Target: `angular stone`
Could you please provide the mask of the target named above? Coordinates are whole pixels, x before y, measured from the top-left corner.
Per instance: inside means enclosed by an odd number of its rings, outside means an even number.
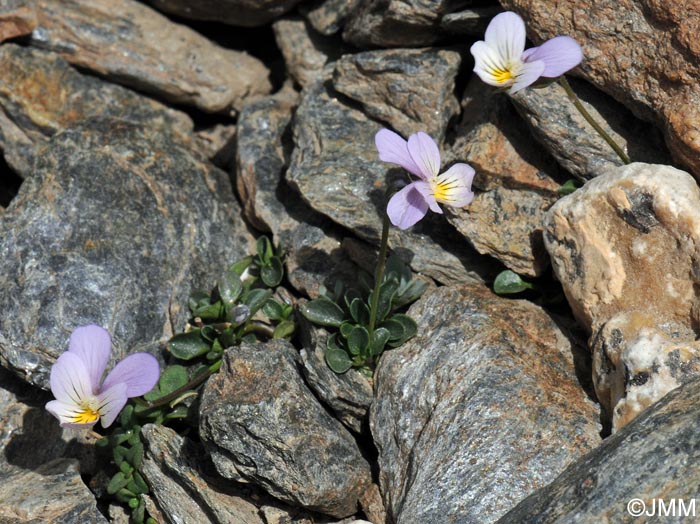
[[[623,161],[584,118],[571,101],[562,86],[555,82],[544,88],[522,90],[511,97],[518,111],[528,124],[534,136],[568,172],[580,178],[588,179],[599,175],[616,166],[623,165]],[[627,154],[631,160],[652,163],[670,163],[670,158],[663,143],[661,135],[648,125],[636,119],[625,107],[611,99],[585,82],[570,79],[570,85],[587,111],[605,131]]]
[[[265,524],[258,514],[258,508],[244,497],[240,489],[209,477],[202,473],[198,464],[203,463],[203,455],[192,442],[179,435],[173,430],[161,425],[144,425],[142,434],[145,442],[145,453],[140,469],[158,505],[167,516],[169,521],[200,523],[214,522],[218,524]]]
[[[2,0],[0,3],[0,42],[13,38],[30,34],[37,27],[37,14],[33,4],[26,0]]]
[[[200,435],[220,475],[241,482],[252,482],[259,485],[272,495],[286,502],[341,518],[354,514],[357,510],[358,500],[371,481],[370,468],[349,432],[321,406],[307,387],[298,371],[299,357],[295,349],[285,341],[277,340],[266,344],[244,345],[225,352],[220,372],[210,378],[203,390],[200,408]]]
[[[155,101],[124,88],[103,82],[91,76],[78,73],[56,54],[6,43],[0,49],[0,142],[6,161],[22,178],[32,174],[32,165],[38,149],[46,143],[50,137],[60,131],[72,128],[89,119],[114,118],[133,123],[154,132],[175,136],[186,141],[191,134],[193,126],[191,119],[184,113],[170,109]]]
[[[564,0],[553,5],[550,0],[501,0],[502,7],[521,13],[527,23],[529,36],[537,44],[556,35],[570,35],[583,46],[584,60],[576,70],[594,85],[624,104],[638,117],[657,124],[663,131],[674,160],[688,166],[696,178],[700,176],[700,145],[698,123],[700,116],[700,86],[696,80],[700,75],[700,44],[697,38],[697,17],[688,15],[697,11],[696,2],[669,2],[665,0]]]
[[[147,0],[157,9],[189,19],[219,22],[236,26],[253,27],[263,25],[269,22],[291,10],[300,0],[199,0],[195,2],[188,0]]]
[[[284,180],[283,174],[289,162],[289,151],[291,147],[288,127],[298,100],[296,93],[290,90],[285,91],[262,99],[246,106],[239,116],[236,164],[236,185],[243,204],[246,216],[256,228],[273,233],[276,242],[286,254],[285,263],[289,282],[301,292],[313,297],[317,296],[321,285],[332,289],[336,278],[350,283],[356,276],[356,269],[347,259],[340,247],[340,234],[329,220],[310,209],[296,192]]]
[[[633,418],[644,408],[697,371],[700,346],[695,342],[700,306],[697,292],[700,236],[700,190],[691,175],[668,166],[635,163],[611,171],[590,181],[582,188],[557,202],[548,213],[545,242],[553,267],[575,316],[591,335],[595,350],[594,379],[599,396],[616,429]]]
[[[7,471],[0,471],[0,521],[9,524],[52,522],[58,524],[84,522],[99,524],[108,524],[107,520],[98,510],[94,496],[81,479],[77,461],[72,459],[57,459],[33,469],[14,468]]]
[[[337,44],[314,32],[303,19],[297,17],[277,20],[272,26],[277,44],[284,58],[286,69],[293,79],[303,88],[313,84],[321,75],[325,65],[339,56],[341,51],[337,46]]]
[[[497,522],[500,524],[514,524],[529,523],[550,524],[566,522],[581,524],[598,524],[602,522],[644,522],[648,513],[639,513],[636,519],[629,514],[628,508],[649,512],[650,520],[678,523],[694,521],[694,512],[681,512],[679,502],[683,501],[687,509],[696,503],[697,487],[700,482],[700,449],[697,444],[698,440],[697,407],[700,400],[700,380],[695,379],[671,393],[615,435],[605,440],[600,446],[571,465],[552,483],[529,496]],[[660,499],[668,506],[675,503],[675,510],[667,516],[659,508]],[[641,500],[646,506],[627,506],[632,499]]]
[[[418,131],[423,131],[442,142],[448,124],[459,111],[459,105],[454,95],[455,79],[461,63],[461,57],[456,51],[431,49],[402,49],[373,51],[345,55],[336,62],[333,83],[335,89],[361,104],[368,116],[387,123],[396,131],[405,137]]]
[[[370,413],[371,430],[379,452],[380,482],[390,522],[401,524],[443,522],[476,523],[493,522],[522,498],[553,480],[568,464],[599,443],[597,409],[577,380],[573,361],[577,345],[544,310],[527,301],[501,299],[479,284],[440,288],[425,294],[408,312],[418,325],[418,335],[400,348],[384,353],[375,374],[376,398]]]
[[[257,59],[242,52],[222,48],[185,26],[175,23],[139,2],[132,0],[38,0],[39,26],[32,34],[30,44],[57,52],[69,62],[120,83],[163,98],[171,102],[192,105],[206,112],[239,111],[247,98],[268,93],[271,89],[267,68]]]
[[[318,83],[305,91],[295,117],[294,126],[295,147],[286,176],[291,185],[296,188],[311,207],[341,225],[352,230],[361,238],[375,243],[380,236],[382,217],[386,204],[384,198],[387,174],[400,171],[380,161],[374,143],[374,136],[381,127],[360,112],[341,103],[330,88],[322,83]],[[393,250],[402,252],[416,272],[423,273],[442,282],[478,281],[494,269],[485,256],[481,257],[465,242],[455,241],[455,233],[441,216],[430,212],[426,218],[409,230],[401,231],[392,227],[390,234],[390,245]]]
[[[33,176],[26,180],[0,220],[0,306],[5,313],[0,321],[0,361],[31,383],[47,388],[49,367],[66,348],[70,332],[79,325],[94,323],[107,327],[113,338],[112,361],[138,350],[159,353],[161,345],[182,329],[189,314],[186,304],[192,289],[209,287],[231,262],[248,254],[253,247],[226,174],[191,154],[185,147],[166,136],[122,121],[100,120],[55,135],[38,154]]]
[[[304,375],[309,386],[317,395],[321,401],[328,405],[343,424],[358,434],[362,431],[373,396],[372,385],[359,371],[352,369],[340,375],[331,370],[325,360],[325,355],[328,333],[322,329],[316,329],[305,322],[300,326],[304,347],[300,352]]]
[[[307,8],[303,3],[300,8],[315,30],[324,35],[329,36],[338,32],[343,26],[347,18],[355,9],[360,4],[361,0],[322,0]]]
[[[210,127],[198,130],[195,134],[200,151],[210,160],[216,165],[227,171],[231,168],[235,160],[236,140],[236,128],[235,124],[228,124],[220,123]]]
[[[455,162],[467,162],[477,171],[473,183],[476,194],[473,203],[461,209],[448,209],[447,218],[474,246],[481,253],[493,256],[515,272],[529,276],[539,276],[549,263],[542,241],[545,212],[559,196],[557,192],[560,185],[554,177],[558,172],[558,168],[551,158],[532,140],[531,133],[520,120],[505,96],[494,92],[476,77],[468,86],[463,99],[464,110],[461,124],[456,128],[454,144],[447,153],[446,165]]]
[[[441,18],[440,27],[447,34],[472,36],[481,39],[491,19],[500,12],[502,11],[501,6],[491,6],[470,8],[465,10],[446,14]]]

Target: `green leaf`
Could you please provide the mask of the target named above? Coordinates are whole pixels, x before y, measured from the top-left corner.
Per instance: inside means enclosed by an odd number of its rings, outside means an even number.
[[[250,309],[247,305],[243,304],[237,304],[227,309],[226,316],[226,320],[231,323],[237,326],[243,323],[248,320],[251,315]]]
[[[271,257],[267,264],[262,266],[260,270],[260,275],[261,279],[266,286],[273,288],[280,284],[284,275],[284,271],[282,261],[277,257]]]
[[[532,284],[523,280],[518,274],[510,270],[505,270],[498,274],[493,284],[493,289],[496,294],[501,295],[514,294],[519,293],[525,290],[534,288]]]
[[[123,488],[118,491],[117,491],[115,497],[116,495],[117,501],[118,500],[123,503],[128,503],[131,499],[136,497],[136,494],[132,492],[125,488]]]
[[[233,327],[229,327],[224,330],[219,338],[222,347],[225,348],[232,347],[238,343],[238,338]]]
[[[170,365],[163,371],[159,379],[157,387],[151,392],[150,392],[143,397],[149,401],[154,401],[184,386],[189,380],[186,367],[179,365]]]
[[[234,304],[238,299],[242,293],[244,288],[238,273],[230,268],[228,270],[221,280],[218,286],[219,293],[223,301],[229,306]]]
[[[133,524],[143,524],[145,515],[145,501],[141,497],[138,507],[132,512],[131,517]]]
[[[173,410],[164,417],[166,421],[167,420],[183,419],[188,416],[188,405],[181,404],[177,406]]]
[[[127,477],[131,476],[132,473],[134,469],[126,460],[125,460],[119,464],[119,468],[123,474],[127,476]]]
[[[338,327],[343,322],[345,315],[342,309],[336,303],[325,297],[321,296],[302,305],[300,309],[301,314],[310,321],[318,325]]]
[[[210,304],[210,293],[204,290],[195,290],[191,295],[188,303],[189,307],[192,312],[199,308],[204,306]]]
[[[126,477],[123,472],[120,471],[113,476],[109,483],[107,487],[107,492],[112,496],[123,488],[127,486],[131,479]]]
[[[268,289],[252,289],[247,292],[241,297],[241,301],[250,308],[249,319],[263,306],[272,295],[272,291]]]
[[[417,332],[417,325],[409,316],[402,314],[396,314],[382,323],[381,327],[386,328],[390,333],[390,337],[388,343],[390,347],[398,347],[414,336]]]
[[[283,319],[284,312],[283,305],[273,299],[269,299],[263,307],[263,313],[271,320],[279,320]]]
[[[558,192],[560,196],[565,196],[574,192],[579,188],[578,181],[573,179],[568,179],[564,184],[559,187]]]
[[[256,343],[258,341],[256,335],[253,333],[249,333],[240,339],[241,343],[252,344]]]
[[[212,304],[206,305],[199,307],[192,312],[192,315],[201,319],[205,321],[214,321],[223,318],[225,311],[223,302],[218,300]]]
[[[128,460],[130,450],[123,446],[118,445],[113,448],[112,454],[115,463],[119,468],[123,462]]]
[[[256,245],[256,249],[258,256],[263,263],[267,265],[274,254],[273,248],[269,238],[263,235],[257,239]]]
[[[131,427],[135,422],[132,417],[133,417],[134,409],[133,405],[129,404],[124,407],[121,413],[119,419],[121,426],[127,428]]]
[[[143,443],[139,442],[131,448],[127,453],[126,457],[128,461],[132,464],[135,469],[139,469],[143,456]]]
[[[370,337],[367,329],[362,326],[355,326],[350,332],[347,338],[348,350],[353,355],[360,355],[364,356],[368,354],[368,350],[370,341]]]
[[[400,283],[406,283],[411,281],[412,277],[412,273],[410,267],[397,256],[392,254],[387,258],[385,268],[384,281],[387,281],[391,279],[395,279]]]
[[[325,358],[328,365],[335,373],[342,374],[352,367],[353,362],[349,357],[346,351],[340,348],[334,343],[330,343],[332,337],[329,337],[329,342],[325,354]]]
[[[398,289],[399,285],[398,281],[394,279],[386,281],[380,286],[377,307],[376,318],[377,322],[383,321],[392,309],[392,301]]]
[[[342,322],[339,328],[340,333],[343,338],[347,339],[350,333],[354,326],[354,324],[350,322],[346,321],[345,321],[343,322]]]
[[[388,329],[381,327],[375,329],[370,346],[370,354],[372,357],[376,357],[380,355],[383,351],[390,337],[390,333]]]
[[[292,335],[295,330],[295,326],[294,322],[287,320],[280,322],[275,328],[273,334],[273,339],[280,339],[288,337]]]
[[[370,313],[369,309],[362,299],[358,298],[354,298],[349,305],[349,309],[351,316],[355,323],[365,325],[369,323]]]
[[[169,342],[169,349],[172,355],[177,358],[183,360],[190,360],[205,354],[210,350],[211,344],[202,337],[199,330],[195,329],[187,333],[180,333],[171,338]]]
[[[252,263],[253,257],[249,256],[237,261],[231,266],[228,270],[236,274],[240,277],[250,265]]]
[[[417,279],[410,282],[402,291],[400,290],[394,298],[392,305],[392,310],[396,310],[417,300],[424,292],[428,286],[427,282],[423,280],[417,280]]]

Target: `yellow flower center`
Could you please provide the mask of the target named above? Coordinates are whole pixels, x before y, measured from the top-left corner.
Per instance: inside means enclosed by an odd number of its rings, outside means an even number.
[[[494,78],[498,83],[502,84],[510,81],[514,79],[512,72],[508,69],[493,69],[491,72]]]
[[[450,192],[454,187],[455,185],[453,180],[447,180],[440,183],[434,182],[432,184],[433,194],[436,200],[440,202],[447,203],[455,199],[450,197]]]
[[[98,420],[100,416],[99,411],[94,410],[91,406],[82,405],[83,410],[75,414],[73,418],[73,422],[80,424],[85,424],[94,422]]]

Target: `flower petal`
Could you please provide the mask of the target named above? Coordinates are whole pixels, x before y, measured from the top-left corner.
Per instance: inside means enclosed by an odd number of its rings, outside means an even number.
[[[455,207],[463,207],[470,203],[474,197],[471,187],[475,172],[473,168],[467,164],[462,163],[458,163],[436,178],[436,185],[435,198],[440,202]]]
[[[135,353],[128,356],[118,363],[111,371],[106,378],[102,386],[102,391],[108,389],[117,384],[122,383],[127,386],[126,395],[130,398],[142,395],[149,392],[154,387],[158,380],[160,375],[160,368],[157,360],[153,355],[146,353]]]
[[[93,392],[97,392],[99,388],[99,384],[109,359],[111,347],[111,339],[109,334],[104,328],[94,325],[89,325],[76,328],[71,335],[69,345],[69,351],[81,358],[85,365],[90,377]]]
[[[414,225],[426,215],[429,205],[421,193],[416,187],[417,181],[408,185],[393,195],[389,201],[387,207],[387,213],[393,225],[404,230]]]
[[[394,132],[387,129],[381,129],[375,136],[375,144],[379,153],[379,157],[382,161],[398,165],[402,167],[411,173],[423,179],[422,173],[409,154],[407,142],[401,136]]]
[[[541,76],[545,66],[544,62],[540,61],[523,63],[516,77],[515,81],[511,87],[508,93],[513,94],[527,87],[536,81]]]
[[[499,14],[494,17],[489,24],[485,33],[485,42],[487,46],[496,51],[498,55],[506,64],[510,63],[519,62],[522,54],[525,48],[526,34],[525,24],[523,20],[520,16],[513,12],[508,11]]]
[[[408,137],[408,152],[422,174],[421,178],[428,180],[438,175],[440,168],[440,155],[438,147],[434,140],[430,136],[423,132],[418,132]]]
[[[127,385],[124,383],[118,383],[101,393],[97,397],[102,426],[106,428],[110,426],[119,414],[128,400],[127,393]]]
[[[520,67],[520,60],[516,63],[506,63],[504,59],[499,56],[497,52],[482,41],[478,41],[471,46],[470,51],[474,58],[475,64],[474,71],[481,79],[486,84],[499,87],[507,87],[513,83],[513,73],[512,69],[514,65],[518,68]]]
[[[59,420],[61,427],[65,427],[77,429],[84,428],[90,428],[96,423],[98,419],[96,419],[92,422],[88,423],[77,423],[73,422],[78,414],[83,410],[78,406],[71,403],[66,403],[56,400],[48,402],[45,406],[45,409]]]
[[[577,66],[583,59],[583,54],[580,45],[573,38],[566,36],[558,36],[543,43],[541,46],[529,49],[524,53],[522,59],[526,62],[530,62],[539,60],[545,63],[544,71],[539,75],[549,78],[554,78],[560,76],[571,69]]]
[[[71,352],[64,352],[57,360],[51,368],[50,377],[50,384],[51,390],[55,398],[63,403],[78,406],[85,400],[93,396],[91,380],[84,362],[79,356]]]
[[[414,183],[415,189],[420,192],[423,197],[428,205],[431,211],[440,214],[444,214],[438,203],[434,195],[431,183],[423,181],[418,181]]]

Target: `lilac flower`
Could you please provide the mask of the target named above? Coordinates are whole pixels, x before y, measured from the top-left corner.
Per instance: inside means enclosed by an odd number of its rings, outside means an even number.
[[[411,227],[425,216],[428,209],[440,214],[443,213],[437,202],[456,207],[462,207],[470,203],[474,196],[471,186],[475,171],[469,165],[462,163],[455,164],[440,176],[440,154],[437,145],[430,136],[422,132],[415,133],[405,140],[397,134],[387,129],[382,129],[375,135],[375,143],[379,153],[379,158],[383,161],[399,165],[420,179],[409,184],[392,196],[387,207],[387,213],[393,225],[403,229]]]
[[[124,406],[129,398],[140,396],[150,391],[159,379],[160,372],[158,362],[152,355],[145,353],[135,353],[120,361],[107,376],[103,382],[101,382],[111,351],[111,341],[109,333],[99,326],[89,325],[75,329],[71,335],[68,351],[63,353],[52,366],[50,376],[51,391],[56,399],[46,404],[46,409],[59,420],[61,427],[82,428],[90,428],[102,417],[102,427],[110,426]]]
[[[532,84],[540,77],[553,78],[558,77],[579,64],[583,57],[579,44],[569,36],[559,36],[546,41],[540,46],[525,50],[526,31],[524,22],[520,16],[513,12],[503,12],[494,17],[485,31],[485,41],[479,41],[473,44],[470,50],[475,60],[474,72],[487,84],[500,87],[510,87],[509,93],[514,93]]]

